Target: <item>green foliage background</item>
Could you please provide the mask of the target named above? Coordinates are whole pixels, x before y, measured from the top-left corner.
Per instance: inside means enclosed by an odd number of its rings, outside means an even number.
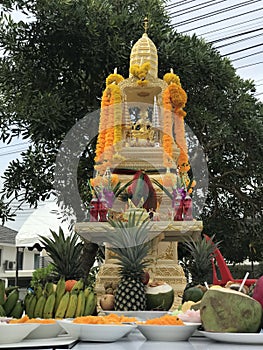
[[[262,260],[263,244],[261,224],[262,210],[262,122],[262,103],[254,97],[254,82],[241,80],[228,59],[223,57],[210,45],[194,36],[190,37],[178,34],[171,27],[168,15],[165,11],[165,1],[155,0],[120,1],[66,0],[3,0],[0,21],[0,45],[3,55],[0,60],[0,114],[1,128],[0,139],[7,143],[17,136],[31,141],[28,150],[22,154],[22,160],[15,160],[10,163],[4,174],[4,184],[0,205],[0,216],[4,222],[12,217],[12,197],[35,206],[53,194],[54,168],[57,151],[64,137],[74,124],[88,113],[100,107],[100,100],[106,77],[117,67],[120,74],[128,78],[130,49],[143,33],[142,21],[146,14],[150,20],[148,34],[158,49],[160,78],[172,67],[180,77],[182,84],[188,95],[186,122],[198,138],[205,153],[209,171],[209,192],[201,218],[204,223],[204,232],[221,241],[221,251],[230,262],[240,262],[247,258],[251,260]],[[93,147],[87,147],[80,159],[79,184],[83,198],[87,196],[85,184],[93,169]],[[9,15],[10,10],[16,8],[29,16],[29,20],[15,23]],[[78,219],[82,221],[81,213],[77,213]]]

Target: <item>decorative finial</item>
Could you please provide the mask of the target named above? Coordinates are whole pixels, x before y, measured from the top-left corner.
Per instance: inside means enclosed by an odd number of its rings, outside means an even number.
[[[174,74],[172,73],[174,73],[173,68],[170,68],[170,73]]]
[[[144,29],[145,33],[147,33],[148,27],[148,19],[146,16],[143,21]]]
[[[117,67],[115,67],[114,70],[114,74],[117,74]]]

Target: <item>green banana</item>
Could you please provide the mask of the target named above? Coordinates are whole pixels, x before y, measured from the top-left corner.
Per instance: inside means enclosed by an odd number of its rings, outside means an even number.
[[[92,290],[92,288],[90,287],[86,287],[84,291],[84,295],[86,299]]]
[[[63,296],[65,292],[65,278],[63,277],[61,277],[58,282],[57,284],[56,291],[56,297],[55,306],[55,310],[57,310],[60,303],[61,299]]]
[[[5,317],[6,315],[5,311],[2,305],[0,305],[0,317]]]
[[[38,285],[34,288],[34,292],[38,300],[42,295],[43,293],[43,290],[41,286],[39,285]]]
[[[0,279],[0,305],[2,306],[5,302],[5,284],[4,280]]]
[[[85,307],[85,298],[84,291],[81,290],[78,295],[77,305],[76,310],[74,317],[79,317],[84,315]]]
[[[71,290],[71,292],[80,292],[78,291],[83,290],[84,286],[84,280],[82,278],[78,280],[77,283],[76,282]]]
[[[34,311],[34,318],[43,318],[43,312],[46,301],[46,297],[45,295],[41,295],[37,301]]]
[[[5,293],[7,297],[12,291],[16,289],[17,291],[19,287],[17,286],[10,286],[6,288],[5,289]]]
[[[17,300],[16,304],[12,310],[10,314],[10,316],[17,319],[21,318],[24,310],[24,306],[22,301],[21,300]]]
[[[24,305],[26,316],[28,313],[29,307],[32,300],[34,296],[34,294],[32,293],[27,293],[24,299]]]
[[[44,293],[47,297],[51,295],[53,292],[54,291],[53,286],[53,282],[46,282],[44,289]]]
[[[72,293],[70,296],[70,297],[67,309],[65,314],[65,318],[73,318],[75,314],[77,307],[78,297],[76,293]]]
[[[97,298],[96,294],[92,291],[91,291],[86,299],[85,309],[84,314],[84,316],[92,315],[95,310],[97,303]]]
[[[30,318],[34,318],[34,312],[37,301],[37,299],[36,295],[33,295],[33,297],[30,301],[27,312],[27,316]]]
[[[13,308],[14,308],[17,301],[19,297],[19,293],[17,289],[15,289],[9,294],[3,306],[6,314],[6,316],[10,316],[10,314]]]
[[[70,297],[70,293],[68,292],[66,292],[62,297],[59,304],[57,309],[55,313],[55,318],[60,318],[60,319],[64,318],[65,314],[66,313],[69,302]]]
[[[53,293],[49,295],[46,301],[43,312],[43,318],[45,319],[49,319],[53,317],[53,313],[55,305],[56,297],[56,295],[54,291]]]

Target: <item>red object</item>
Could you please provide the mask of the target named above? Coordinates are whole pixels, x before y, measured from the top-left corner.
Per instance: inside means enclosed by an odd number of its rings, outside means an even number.
[[[65,283],[65,290],[69,292],[71,291],[73,287],[77,282],[76,280],[66,280]]]
[[[96,222],[98,221],[99,207],[99,202],[97,198],[93,198],[90,203],[90,217],[89,221],[92,222]]]
[[[142,277],[142,283],[145,285],[147,285],[150,279],[150,276],[148,271],[144,271]]]
[[[183,205],[184,206],[183,209],[183,213],[184,221],[189,221],[193,220],[192,211],[192,198],[188,195],[187,195],[184,200]]]
[[[107,220],[107,215],[108,211],[107,202],[104,200],[103,200],[99,202],[99,221],[102,222],[106,222]]]
[[[150,210],[155,211],[157,207],[157,199],[156,192],[148,175],[145,173],[141,171],[137,171],[134,176],[132,184],[128,187],[128,193],[132,195],[131,199],[135,206],[139,206],[138,205],[143,197],[144,200],[143,207],[144,208],[148,211]]]
[[[211,260],[212,264],[213,276],[213,284],[215,285],[219,285],[224,286],[227,282],[231,281],[235,283],[242,283],[243,279],[234,279],[226,263],[224,258],[219,249],[215,247],[214,252],[215,256],[216,257]],[[248,279],[245,281],[245,285],[249,287],[249,286],[253,284],[258,280],[256,279]],[[221,277],[221,279],[218,278],[215,264],[214,259],[216,260],[217,264]],[[209,236],[205,235],[204,236],[207,241],[210,241],[211,239]]]
[[[181,196],[179,195],[175,198],[174,207],[174,211],[175,215],[174,216],[174,221],[183,221],[183,200]]]

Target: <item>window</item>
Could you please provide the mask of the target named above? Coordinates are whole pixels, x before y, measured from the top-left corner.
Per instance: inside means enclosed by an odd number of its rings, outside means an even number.
[[[24,252],[22,251],[18,251],[17,254],[17,260],[18,266],[18,270],[22,270],[23,268],[23,258]]]
[[[34,254],[34,269],[38,269],[40,266],[40,254],[38,253],[36,254]]]

